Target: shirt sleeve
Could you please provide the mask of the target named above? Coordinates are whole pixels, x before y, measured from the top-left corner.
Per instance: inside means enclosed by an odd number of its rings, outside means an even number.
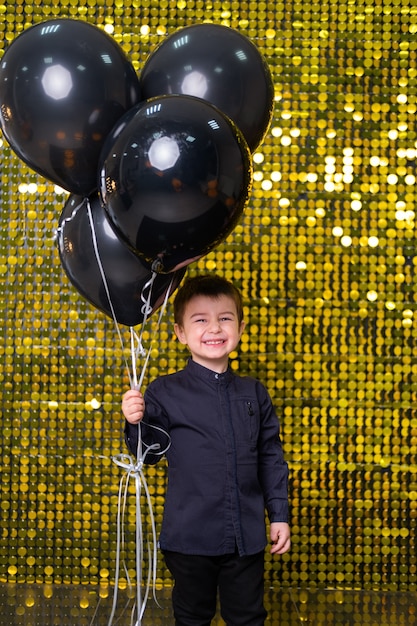
[[[259,448],[259,478],[264,494],[265,506],[270,522],[289,522],[288,482],[289,476],[288,465],[284,458],[282,442],[280,436],[280,425],[270,397],[265,387],[259,383],[258,392],[258,398],[261,416],[261,424],[258,444]]]

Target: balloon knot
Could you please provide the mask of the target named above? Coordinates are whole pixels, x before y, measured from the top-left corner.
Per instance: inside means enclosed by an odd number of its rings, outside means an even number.
[[[164,266],[160,258],[156,258],[153,262],[151,266],[151,270],[154,272],[158,273],[162,272]]]

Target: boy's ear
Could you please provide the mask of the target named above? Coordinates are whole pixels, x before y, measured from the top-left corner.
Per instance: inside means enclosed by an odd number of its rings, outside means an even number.
[[[174,326],[174,331],[179,341],[184,345],[188,344],[187,343],[185,336],[184,330],[183,329],[179,324],[175,323]]]
[[[246,323],[243,319],[240,324],[239,333],[239,338],[241,337],[246,326]]]

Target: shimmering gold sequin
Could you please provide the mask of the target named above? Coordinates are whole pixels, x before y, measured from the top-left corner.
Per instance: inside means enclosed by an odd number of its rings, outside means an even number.
[[[416,208],[417,14],[413,0],[246,2],[161,0],[17,0],[0,4],[0,54],[26,27],[58,16],[86,20],[104,29],[120,43],[138,71],[157,44],[177,28],[208,19],[240,30],[260,48],[272,71],[275,88],[274,118],[265,140],[253,156],[254,178],[251,201],[239,226],[218,249],[189,267],[189,274],[216,270],[243,290],[247,328],[239,351],[231,355],[231,368],[258,377],[267,385],[281,419],[283,441],[291,471],[292,551],[274,562],[266,555],[267,586],[416,590],[417,456],[417,281]],[[67,195],[25,167],[0,137],[0,388],[1,400],[0,581],[102,584],[104,590],[114,574],[119,471],[110,456],[124,450],[120,398],[128,383],[124,364],[130,342],[124,328],[122,348],[113,324],[75,292],[62,272],[53,236]],[[183,366],[188,355],[173,339],[169,310],[159,329],[145,381]],[[162,517],[165,474],[163,465],[148,470],[157,526]],[[128,571],[135,574],[133,508],[128,515],[130,535],[126,557]],[[161,561],[157,575],[160,586],[170,578]],[[29,594],[17,612],[33,605],[34,597]],[[144,341],[152,337],[154,319]]]

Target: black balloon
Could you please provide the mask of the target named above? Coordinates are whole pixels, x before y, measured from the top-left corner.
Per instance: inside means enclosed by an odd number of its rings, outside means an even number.
[[[234,29],[222,25],[203,23],[182,28],[165,39],[147,59],[140,76],[141,89],[143,100],[160,95],[177,94],[200,97],[214,104],[234,121],[243,133],[252,153],[263,139],[272,119],[274,96],[274,87],[269,67],[257,48],[246,36]]]
[[[207,102],[194,97],[173,95],[152,99],[126,114],[126,124],[122,120],[108,140],[103,151],[99,188],[104,207],[113,226],[122,239],[157,272],[172,272],[206,254],[221,242],[237,224],[248,198],[251,184],[251,155],[241,132],[223,113]]]
[[[57,19],[37,24],[22,32],[6,49],[0,67],[0,120],[3,133],[16,154],[33,169],[48,179],[75,194],[88,195],[97,189],[97,170],[100,151],[107,136],[119,118],[140,101],[139,80],[133,66],[115,40],[94,25],[73,19]]]
[[[183,269],[171,274],[154,274],[128,248],[115,234],[101,205],[98,193],[89,198],[73,195],[68,198],[61,215],[57,232],[57,242],[61,264],[71,282],[81,295],[95,307],[120,323],[129,326],[135,326],[143,322],[145,317],[152,314],[161,306],[168,291],[170,295],[178,286],[187,270]],[[146,309],[146,303],[150,293],[149,313]],[[149,286],[150,281],[154,277],[153,285]],[[90,212],[87,208],[90,201]],[[102,270],[105,278],[103,282]]]

